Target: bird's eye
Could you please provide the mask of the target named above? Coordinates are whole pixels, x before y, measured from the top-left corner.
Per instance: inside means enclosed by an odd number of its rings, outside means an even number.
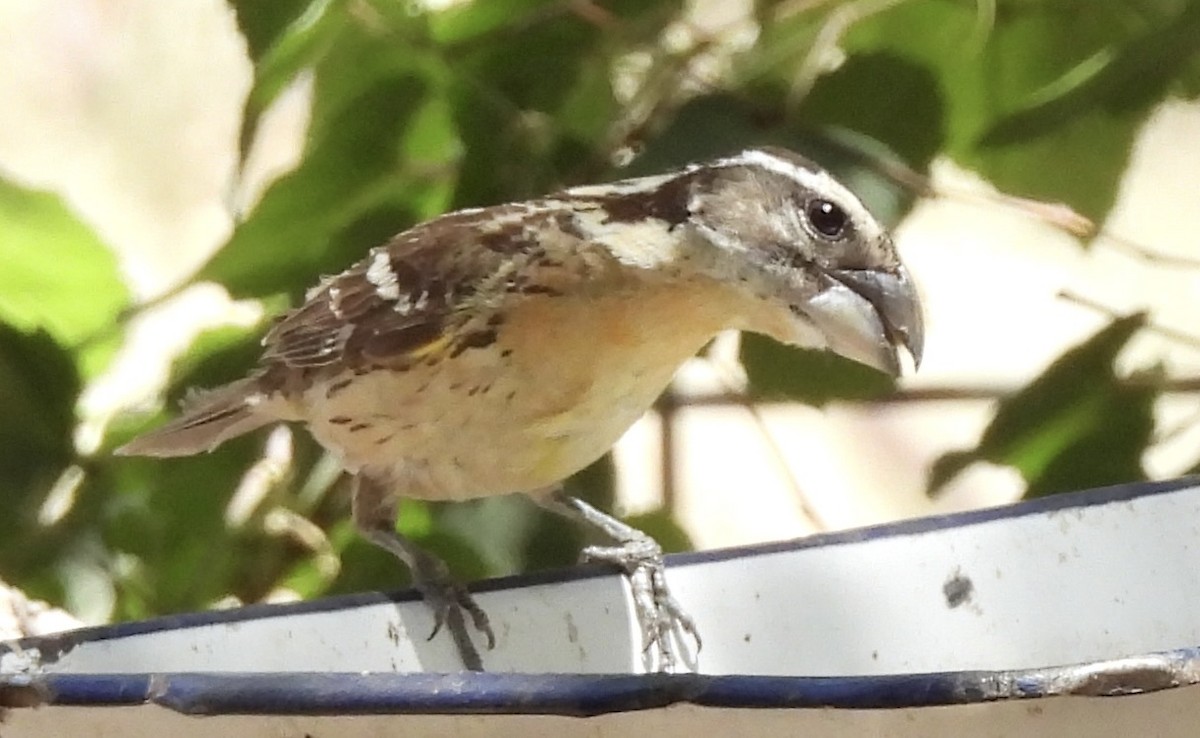
[[[831,239],[840,237],[845,230],[848,222],[848,217],[846,213],[841,207],[827,200],[821,199],[815,199],[807,202],[805,206],[805,214],[813,228],[820,234]]]

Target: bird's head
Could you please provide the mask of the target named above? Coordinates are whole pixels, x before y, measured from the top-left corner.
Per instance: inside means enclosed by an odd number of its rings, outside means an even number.
[[[767,332],[784,343],[826,349],[895,375],[899,373],[898,348],[906,348],[917,366],[923,352],[923,320],[918,294],[886,230],[853,193],[820,167],[793,153],[777,149],[753,149],[731,157],[699,165],[680,173],[675,186],[681,195],[686,189],[686,218],[679,224],[692,233],[693,244],[707,255],[707,269],[719,278],[738,281],[754,298],[777,307],[786,305],[786,317],[762,327],[749,323],[745,328]]]

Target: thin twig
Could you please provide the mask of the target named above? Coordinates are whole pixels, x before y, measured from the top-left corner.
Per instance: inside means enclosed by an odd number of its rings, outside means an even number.
[[[1125,237],[1102,230],[1094,241],[1097,245],[1108,246],[1115,251],[1134,256],[1152,265],[1169,268],[1200,269],[1200,259],[1182,256],[1164,254],[1137,243]]]
[[[1149,321],[1144,325],[1144,329],[1192,349],[1200,350],[1200,338],[1190,334],[1170,328]],[[1111,318],[1121,317],[1123,313],[1113,308],[1069,290],[1060,290],[1057,296],[1061,299],[1097,312]]]
[[[881,174],[920,197],[949,199],[980,204],[997,205],[1013,210],[1062,230],[1078,238],[1085,238],[1095,235],[1097,230],[1094,222],[1063,203],[1052,203],[1021,197],[998,191],[981,191],[959,187],[934,184],[931,178],[914,170],[899,160],[884,160],[863,155],[868,164]]]
[[[1154,267],[1200,269],[1200,259],[1189,257],[1162,253],[1129,238],[1097,227],[1093,221],[1063,203],[1050,203],[1000,192],[982,192],[959,187],[935,186],[930,178],[912,169],[900,161],[865,157],[872,168],[919,197],[952,199],[957,201],[999,205],[1016,211],[1061,230],[1077,238],[1092,238],[1095,245],[1108,247],[1115,251],[1135,257]]]
[[[677,448],[675,426],[678,419],[678,412],[677,394],[668,389],[659,399],[656,404],[656,410],[660,419],[660,463],[662,507],[671,513],[673,518],[677,516],[676,504],[678,503],[676,465]]]
[[[760,405],[752,401],[744,392],[740,392],[736,387],[737,382],[732,378],[733,368],[725,365],[715,357],[709,356],[709,362],[716,372],[719,380],[726,386],[726,392],[733,396],[741,396],[741,401],[737,403],[748,413],[757,428],[776,464],[780,468],[792,491],[792,496],[802,513],[818,531],[830,530],[831,526],[819,513],[811,503],[803,487],[788,463],[787,457],[765,419]]]
[[[862,398],[839,398],[837,402],[848,404],[892,404],[1002,400],[1019,392],[1022,387],[1014,386],[980,385],[959,385],[953,386],[900,389],[882,396]],[[1137,375],[1117,380],[1118,387],[1151,389],[1161,394],[1200,394],[1200,376],[1162,378]],[[749,404],[766,404],[739,392],[714,392],[678,396],[675,402],[682,407],[708,407],[745,406]],[[780,402],[788,402],[787,398],[780,398]]]

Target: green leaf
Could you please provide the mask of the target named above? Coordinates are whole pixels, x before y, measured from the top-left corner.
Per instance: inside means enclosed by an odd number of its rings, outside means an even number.
[[[843,127],[880,142],[896,153],[913,169],[923,172],[944,144],[944,112],[938,80],[928,68],[894,53],[876,52],[852,56],[835,72],[820,78],[802,104],[800,114],[809,124]]]
[[[199,278],[219,281],[237,296],[258,296],[287,291],[315,282],[320,273],[340,271],[383,240],[412,222],[414,215],[403,207],[405,184],[398,156],[405,126],[412,120],[426,91],[420,77],[403,74],[382,80],[335,115],[326,112],[326,120],[299,167],[273,184],[253,213],[237,229],[230,241],[202,270]],[[347,242],[339,237],[381,211],[389,211],[388,226],[372,229],[368,239]]]
[[[525,550],[532,536],[537,534],[542,510],[517,495],[496,498],[487,498],[464,503],[456,503],[439,506],[436,522],[431,523],[446,532],[473,543],[481,558],[488,563],[488,575],[505,575],[517,573],[526,569]],[[565,521],[559,521],[564,525],[571,525]]]
[[[444,532],[472,542],[481,557],[488,563],[487,574],[493,576],[574,565],[578,561],[585,538],[607,544],[612,543],[576,522],[546,510],[520,495],[439,506],[437,524]],[[611,455],[606,455],[566,481],[563,490],[603,510],[611,510],[615,491],[615,472]]]
[[[45,331],[24,332],[0,322],[0,507],[7,512],[0,519],[13,522],[20,518],[13,496],[26,494],[34,481],[51,482],[73,456],[71,436],[75,421],[74,406],[81,384],[71,355]]]
[[[554,190],[572,177],[560,165],[576,169],[590,161],[597,144],[591,140],[582,148],[574,136],[588,129],[597,131],[612,122],[607,118],[589,122],[580,119],[594,103],[602,114],[609,109],[610,93],[594,66],[608,67],[608,60],[597,56],[602,36],[598,29],[571,14],[555,13],[538,17],[538,22],[507,27],[487,44],[469,44],[446,51],[455,69],[448,93],[463,149],[454,206],[485,205],[528,198]],[[586,100],[577,95],[580,82],[588,84],[600,99]]]
[[[431,37],[437,43],[448,45],[480,40],[483,36],[507,29],[519,29],[550,15],[560,13],[565,10],[561,4],[551,0],[476,0],[472,2],[457,3],[431,17]]]
[[[273,46],[306,11],[312,13],[322,6],[328,5],[328,0],[273,0],[266,2],[259,0],[236,0],[232,4],[236,14],[239,27],[248,44],[252,59],[258,60]]]
[[[56,578],[47,566],[53,552],[70,542],[68,538],[47,530],[38,522],[38,512],[49,490],[74,458],[72,432],[75,422],[74,407],[81,384],[73,358],[67,350],[44,330],[25,332],[0,322],[0,511],[0,569],[10,581],[38,580],[24,586],[29,593],[57,597]]]
[[[1081,115],[1094,112],[1115,113],[1127,109],[1146,109],[1160,101],[1175,80],[1200,54],[1200,3],[1192,2],[1185,5],[1177,16],[1122,46],[1110,46],[1102,49],[1030,97],[1027,105],[998,121],[984,135],[980,143],[986,146],[996,146],[1023,141],[1043,135]]]
[[[261,114],[302,70],[315,66],[349,23],[343,3],[336,0],[310,0],[302,10],[291,2],[272,3],[260,10],[263,3],[250,0],[238,7],[239,22],[247,36],[252,56],[256,60],[254,85],[247,100],[242,145],[248,145]]]
[[[113,324],[119,311],[128,303],[128,295],[118,272],[116,259],[102,241],[53,194],[31,191],[0,179],[0,261],[4,266],[0,271],[0,319],[25,330],[43,328],[60,341],[69,345],[90,337]]]
[[[0,322],[0,435],[0,448],[7,452],[19,447],[65,450],[71,447],[70,436],[75,424],[74,403],[82,386],[71,356],[65,348],[43,329],[26,332]]]
[[[817,3],[790,13],[773,12],[766,3],[758,3],[757,19],[760,29],[756,43],[734,58],[736,87],[752,90],[762,85],[775,91],[782,105],[786,93],[778,92],[789,88],[800,64],[810,52],[819,35],[826,11]]]
[[[949,454],[937,463],[929,485],[934,492],[974,460],[984,460],[1015,467],[1029,483],[1026,495],[1032,497],[1146,478],[1140,461],[1153,432],[1152,404],[1156,393],[1150,386],[1119,381],[1112,367],[1118,353],[1145,323],[1143,314],[1118,319],[1087,341],[1067,351],[1041,375],[1021,391],[1003,401],[974,451]]]
[[[575,83],[564,97],[556,116],[557,122],[563,134],[571,136],[582,142],[587,143],[603,139],[618,112],[611,84],[611,73],[607,66],[607,54],[596,51],[585,59]]]
[[[800,349],[782,345],[768,338],[753,334],[742,334],[741,361],[747,373],[752,397],[756,399],[789,399],[817,406],[839,399],[868,399],[885,395],[894,390],[894,381],[884,373],[826,351]]]
[[[280,37],[259,69],[258,84],[264,91],[259,107],[270,97],[269,87],[281,87],[302,67],[315,69],[314,99],[305,155],[297,168],[272,184],[254,211],[239,225],[229,243],[202,269],[200,277],[219,281],[239,296],[259,296],[284,291],[294,294],[324,273],[338,272],[410,224],[444,211],[454,194],[461,149],[449,90],[457,73],[427,39],[426,17],[384,0],[368,2],[353,12],[335,0],[315,4]]]
[[[649,140],[623,176],[640,176],[654,174],[690,163],[731,154],[758,143],[784,145],[780,139],[788,135],[787,127],[781,120],[764,117],[762,109],[752,102],[736,96],[724,94],[713,94],[697,97],[687,102],[677,111],[665,129]],[[791,130],[798,137],[804,135]]]
[[[945,106],[945,153],[991,180],[1004,191],[1044,200],[1066,202],[1093,219],[1101,221],[1112,204],[1138,128],[1163,95],[1154,65],[1166,62],[1168,75],[1184,70],[1197,33],[1171,30],[1173,25],[1192,26],[1195,4],[1161,3],[1157,7],[1135,2],[1087,3],[1000,3],[993,18],[979,13],[978,6],[941,0],[917,3],[904,3],[855,24],[845,38],[844,48],[851,55],[886,52],[927,68],[938,81]],[[847,100],[846,106],[874,106],[877,100],[864,96]],[[902,103],[888,107],[901,119],[908,111]],[[1153,67],[1155,74],[1141,73]]]

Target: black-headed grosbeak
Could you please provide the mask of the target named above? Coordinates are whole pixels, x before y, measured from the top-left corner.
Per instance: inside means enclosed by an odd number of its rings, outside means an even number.
[[[661,549],[651,538],[561,492],[558,482],[600,457],[662,392],[678,367],[720,331],[733,328],[765,334],[786,344],[824,348],[896,375],[901,345],[919,362],[924,339],[918,295],[886,231],[851,192],[818,166],[789,151],[753,148],[740,154],[654,176],[570,189],[540,199],[446,214],[403,232],[339,275],[325,279],[266,334],[261,364],[249,377],[193,397],[179,418],[119,449],[124,454],[175,456],[210,450],[232,437],[278,421],[301,421],[354,477],[353,516],[362,533],[405,563],[435,614],[435,630],[447,622],[468,668],[483,668],[463,615],[495,645],[487,617],[441,562],[395,532],[397,501],[402,496],[431,500],[461,500],[524,491],[557,511],[600,526],[617,544],[584,552],[619,565],[629,574],[648,649],[656,651],[658,668],[673,668],[672,630],[696,631],[665,586]]]

